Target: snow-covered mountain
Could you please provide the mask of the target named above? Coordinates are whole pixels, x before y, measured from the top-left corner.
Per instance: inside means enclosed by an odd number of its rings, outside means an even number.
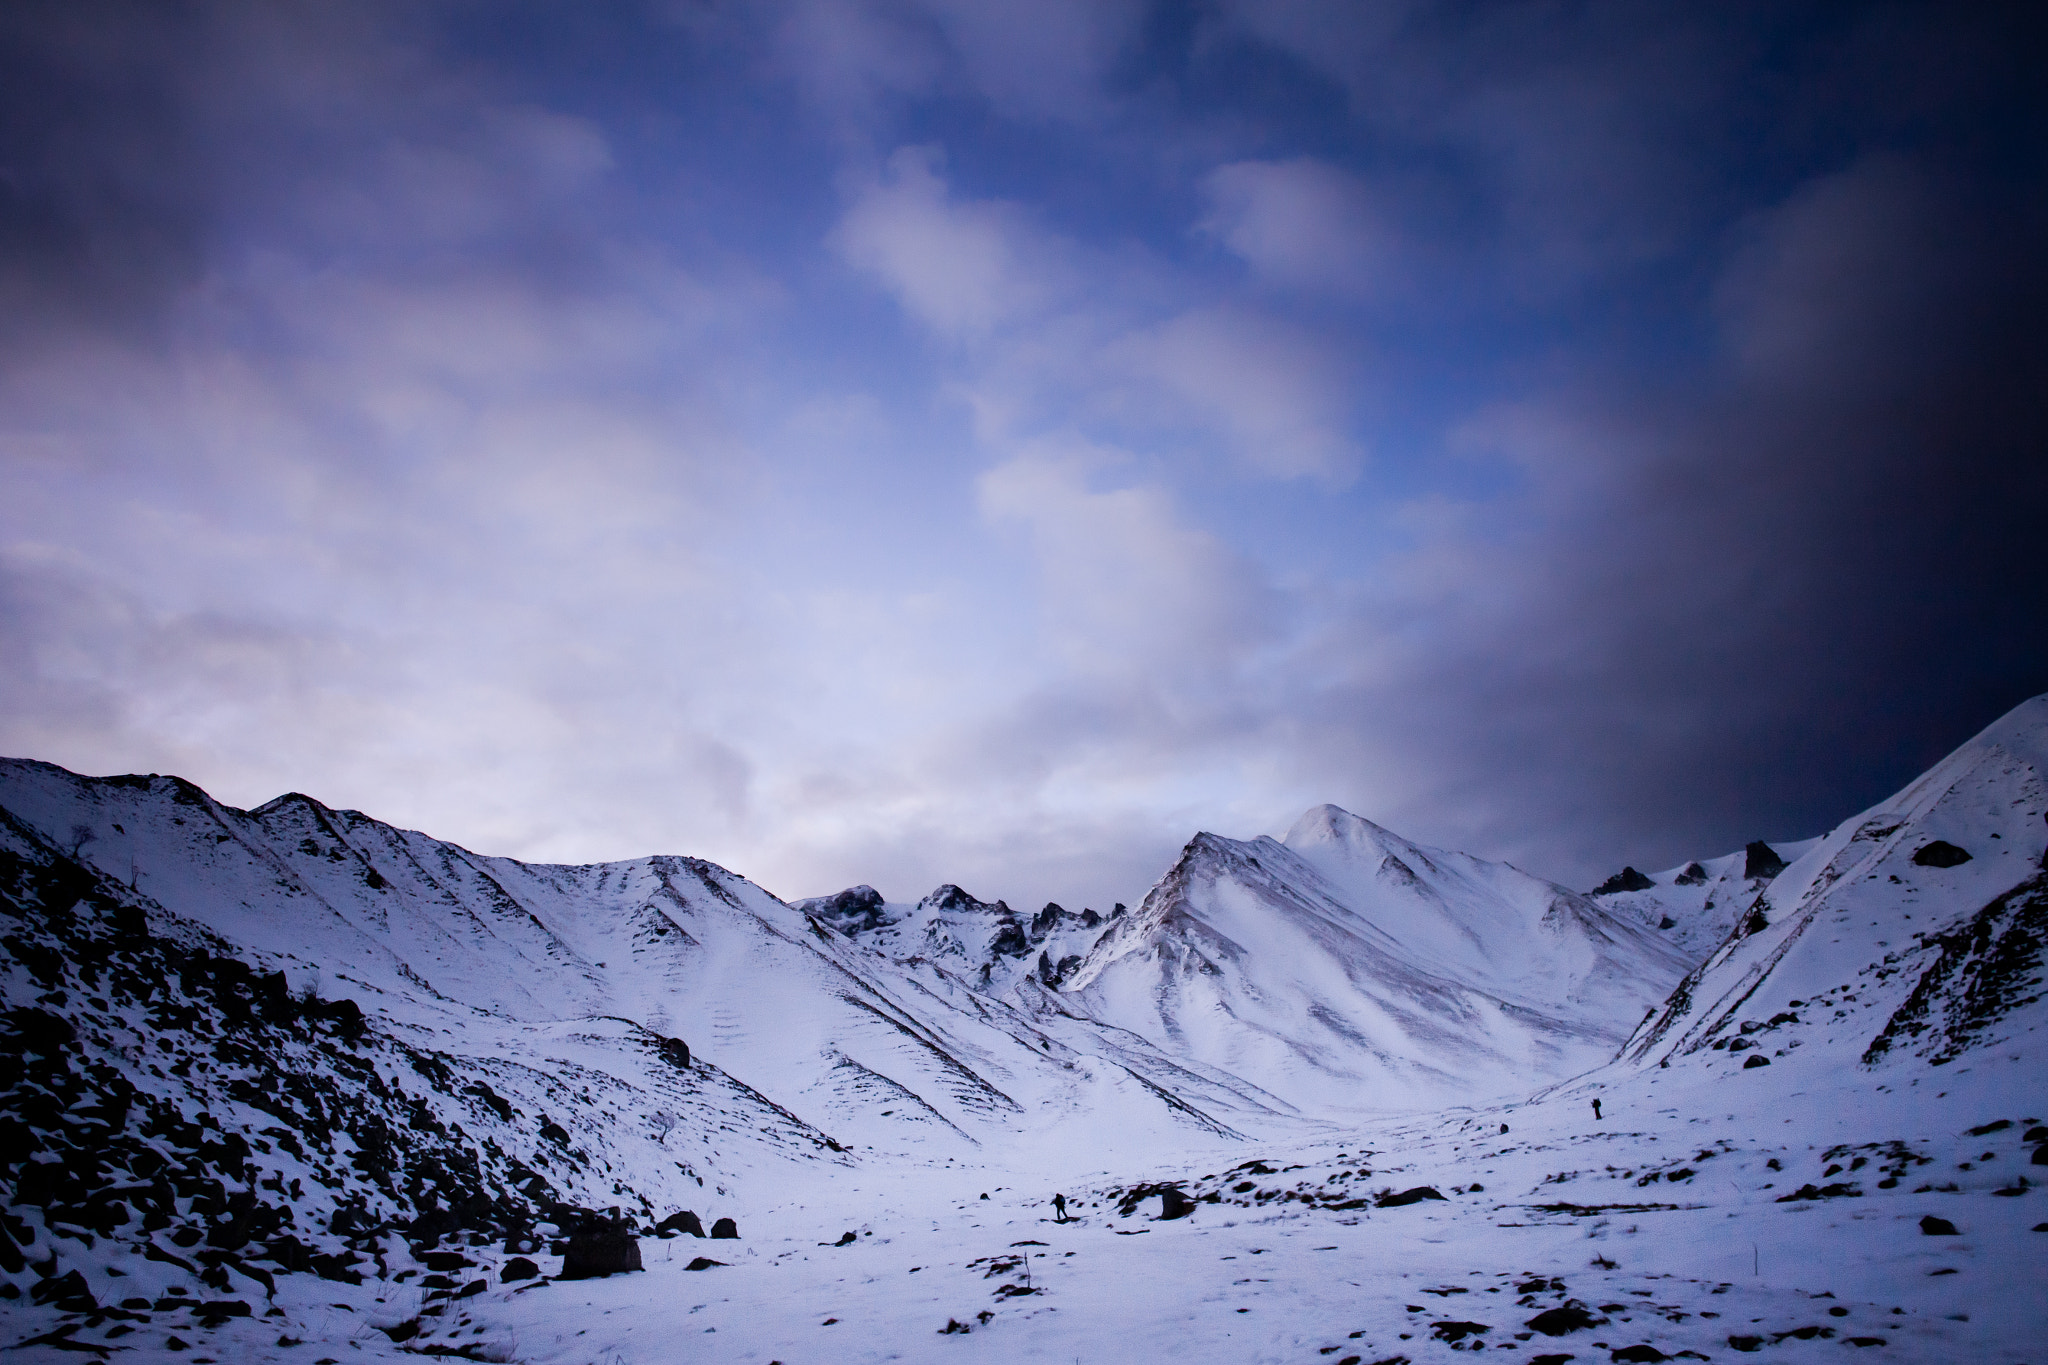
[[[1814,841],[1747,850],[1579,895],[1498,863],[1421,847],[1331,806],[1311,811],[1282,839],[1195,838],[1137,911],[1022,915],[946,886],[912,907],[859,888],[791,907],[727,870],[682,856],[570,869],[488,858],[295,795],[240,812],[173,778],[82,778],[42,763],[0,762],[0,1345],[25,1365],[95,1354],[139,1361],[454,1358],[651,1365],[696,1342],[729,1359],[1010,1357],[1229,1360],[1324,1355],[1340,1365],[1480,1346],[1625,1361],[1824,1351],[1827,1339],[1907,1361],[2038,1359],[2041,1294],[2036,1172],[2048,1167],[2040,1046],[2048,1032],[2048,697],[2011,712],[1899,794]],[[647,1273],[550,1290],[570,1233],[611,1223],[640,1233],[679,1210],[738,1218],[737,1240],[645,1242]]]
[[[2042,973],[2044,937],[2048,937],[2048,696],[2016,707],[1902,791],[1816,840],[1749,905],[1729,935],[1676,989],[1662,1010],[1629,1040],[1627,1058],[1658,1061],[1706,1051],[1724,1054],[1730,1066],[1755,1067],[1809,1048],[1805,1066],[1890,1068],[1914,1059],[1935,1065],[2048,1025]]]
[[[982,991],[1001,996],[1027,975],[1055,987],[1099,938],[1106,920],[1122,915],[1126,908],[1117,903],[1106,917],[1089,907],[1077,913],[1050,902],[1033,915],[1020,915],[1003,901],[983,902],[953,884],[945,884],[914,905],[887,902],[871,887],[861,885],[827,896],[794,901],[792,907],[817,918],[874,951],[901,963],[932,963],[965,978]]]
[[[1167,1051],[1245,1077],[1308,1112],[1385,1111],[1526,1090],[1533,1078],[1565,1076],[1603,1062],[1688,970],[1689,959],[1655,930],[1609,914],[1590,899],[1500,863],[1422,847],[1332,805],[1306,813],[1282,840],[1237,841],[1199,834],[1137,911],[1115,922],[1061,987],[1087,1014],[1143,1036]]]
[[[1656,874],[1643,874],[1628,866],[1588,894],[1609,913],[1658,928],[1693,959],[1703,958],[1725,938],[1761,892],[1791,864],[1820,842],[1817,838],[1773,844],[1753,840],[1742,850],[1706,861],[1695,860]]]

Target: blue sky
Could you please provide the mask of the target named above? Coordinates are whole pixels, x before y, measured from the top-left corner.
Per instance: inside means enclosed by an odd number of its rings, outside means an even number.
[[[712,857],[791,897],[865,880],[904,900],[948,879],[1017,904],[1133,901],[1193,831],[1268,832],[1318,801],[1571,882],[1816,831],[1879,797],[2048,680],[2038,525],[2044,506],[2044,103],[2028,59],[2042,34],[2020,8],[1897,5],[784,0],[769,4],[15,5],[0,33],[0,749],[89,771],[175,771],[242,805],[295,789],[496,853],[577,861],[670,850]]]

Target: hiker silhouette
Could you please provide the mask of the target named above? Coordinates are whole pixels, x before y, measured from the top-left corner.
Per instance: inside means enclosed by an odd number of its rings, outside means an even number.
[[[1597,1122],[1601,1119],[1601,1101],[1597,1098],[1592,1101],[1592,1107]]]
[[[1057,1216],[1055,1221],[1062,1222],[1068,1221],[1066,1210],[1066,1200],[1063,1192],[1055,1195],[1053,1201]]]

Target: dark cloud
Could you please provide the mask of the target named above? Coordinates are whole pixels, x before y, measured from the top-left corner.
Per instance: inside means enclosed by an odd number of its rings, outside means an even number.
[[[2048,281],[2039,21],[2019,6],[1345,2],[987,6],[959,0],[799,0],[658,6],[90,3],[9,6],[0,42],[0,742],[92,768],[172,766],[248,800],[299,787],[502,851],[580,857],[674,848],[718,856],[792,894],[865,879],[913,896],[947,878],[1014,901],[1132,899],[1194,826],[1247,834],[1320,800],[1576,881],[1818,829],[1888,790],[2048,679],[2040,542]]]
[[[127,330],[159,318],[171,297],[199,276],[211,191],[196,161],[192,122],[178,83],[180,56],[191,52],[191,9],[181,5],[25,2],[0,11],[0,340],[13,347],[57,329]]]
[[[1764,837],[1811,834],[1886,794],[2008,707],[2048,687],[2048,587],[2037,528],[2047,503],[2048,271],[2035,245],[2048,231],[2041,198],[1883,154],[1815,180],[1744,224],[1715,296],[1722,333],[1715,361],[1670,383],[1605,372],[1493,416],[1481,437],[1526,466],[1534,496],[1469,572],[1489,580],[1438,622],[1445,639],[1393,683],[1333,696],[1325,722],[1348,729],[1367,716],[1363,750],[1417,775],[1407,810],[1462,837],[1508,845],[1540,866],[1582,879],[1611,862],[1661,865]]]

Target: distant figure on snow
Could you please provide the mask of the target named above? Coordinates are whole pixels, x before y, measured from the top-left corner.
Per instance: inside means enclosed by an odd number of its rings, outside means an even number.
[[[1592,1107],[1597,1122],[1601,1119],[1601,1101],[1596,1098],[1592,1100]]]
[[[1063,1223],[1068,1220],[1066,1209],[1066,1200],[1063,1193],[1056,1193],[1053,1200],[1056,1213],[1056,1221]]]

